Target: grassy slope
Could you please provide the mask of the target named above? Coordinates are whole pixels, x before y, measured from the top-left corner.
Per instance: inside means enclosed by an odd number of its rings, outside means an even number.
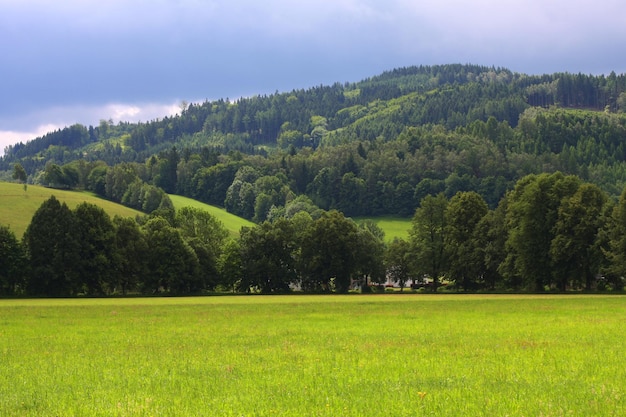
[[[254,223],[230,213],[223,209],[203,203],[193,199],[176,195],[169,195],[173,203],[176,210],[187,206],[201,209],[207,211],[221,221],[226,229],[230,232],[231,236],[237,236],[242,226],[247,226],[249,227],[254,226]]]
[[[35,212],[44,201],[54,195],[72,208],[85,201],[95,204],[105,209],[111,217],[118,215],[125,217],[134,217],[143,213],[101,198],[86,192],[81,192],[51,189],[39,186],[29,185],[25,193],[21,184],[0,182],[0,224],[9,226],[19,239],[23,235]],[[176,209],[188,206],[199,208],[207,211],[218,218],[224,225],[232,236],[237,236],[242,226],[252,227],[254,223],[229,213],[225,210],[214,206],[208,205],[192,199],[175,195],[169,195]],[[385,232],[386,240],[390,241],[395,237],[408,238],[408,232],[410,228],[410,219],[391,217],[372,218]],[[358,217],[357,222],[365,219]]]
[[[223,416],[506,416],[593,416],[626,415],[626,369],[623,365],[626,305],[624,296],[408,295],[282,296],[43,300],[0,300],[0,408],[2,416],[146,416],[150,415]]]
[[[175,195],[170,195],[171,200],[177,210],[183,207],[188,206],[199,208],[207,211],[218,218],[230,232],[232,236],[236,236],[241,228],[245,226],[251,227],[255,225],[254,223],[230,213],[223,209],[200,202],[186,197]],[[385,240],[388,242],[392,241],[394,237],[408,239],[411,225],[411,219],[391,216],[381,216],[383,217],[369,218],[362,217],[354,219],[357,223],[367,219],[372,220],[385,231]]]
[[[143,213],[101,198],[89,193],[51,189],[39,186],[29,185],[25,193],[22,185],[13,183],[0,182],[0,224],[4,225],[8,225],[18,238],[21,238],[36,211],[42,203],[53,195],[59,200],[66,203],[70,208],[74,208],[79,204],[85,201],[102,207],[111,217],[118,215],[125,217],[134,217]]]
[[[364,220],[373,220],[385,233],[385,242],[391,242],[396,237],[408,240],[411,226],[411,219],[407,218],[388,216],[383,216],[381,217],[368,218],[364,217],[355,218],[354,220],[358,223]]]

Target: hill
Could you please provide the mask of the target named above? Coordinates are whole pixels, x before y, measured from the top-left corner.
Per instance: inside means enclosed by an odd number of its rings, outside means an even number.
[[[116,215],[124,217],[134,217],[143,213],[103,199],[87,192],[82,192],[51,189],[30,184],[25,192],[22,185],[13,183],[0,182],[0,224],[9,226],[20,240],[36,211],[42,203],[53,195],[60,201],[65,203],[72,209],[82,202],[87,202],[100,206],[112,217]]]
[[[231,236],[238,236],[240,229],[246,226],[251,227],[255,225],[250,221],[229,213],[224,209],[203,203],[193,199],[177,195],[169,195],[170,198],[176,210],[178,210],[184,207],[192,207],[201,209],[208,212],[222,222],[224,226],[229,232]]]
[[[626,74],[604,76],[562,73],[538,75],[520,74],[504,68],[453,64],[399,68],[361,81],[244,98],[234,102],[222,99],[187,105],[178,115],[144,123],[102,123],[97,127],[74,125],[9,148],[0,160],[0,178],[9,176],[15,162],[23,165],[31,183],[54,184],[88,189],[114,200],[140,207],[150,196],[156,207],[160,203],[154,187],[219,207],[256,223],[274,215],[299,208],[286,206],[300,196],[309,200],[297,204],[328,210],[336,209],[351,217],[410,217],[425,196],[443,193],[449,198],[461,191],[475,191],[494,209],[519,178],[532,174],[563,172],[594,183],[616,199],[626,184]]]

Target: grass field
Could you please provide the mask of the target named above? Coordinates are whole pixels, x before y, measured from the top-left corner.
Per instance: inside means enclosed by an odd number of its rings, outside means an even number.
[[[241,227],[246,226],[250,227],[254,226],[254,223],[230,213],[224,209],[209,205],[190,198],[170,194],[169,196],[176,210],[178,210],[184,207],[195,207],[207,211],[221,221],[232,236],[238,236]]]
[[[626,296],[531,296],[395,295],[387,294],[364,296],[231,296],[196,298],[157,298],[46,300],[0,300],[0,416],[505,416],[617,416],[626,414],[626,368],[624,364]]]
[[[21,184],[0,182],[0,224],[9,226],[19,239],[23,235],[35,212],[44,201],[54,195],[61,201],[65,202],[72,209],[84,201],[98,205],[106,210],[110,216],[119,215],[125,217],[134,217],[143,213],[101,198],[90,193],[52,189],[33,185],[29,185],[25,193]],[[223,209],[213,206],[182,196],[169,195],[176,209],[188,206],[199,208],[209,212],[220,220],[232,236],[238,236],[241,227],[245,226],[252,227],[254,223],[230,213]],[[385,231],[385,240],[389,242],[395,237],[407,239],[410,227],[410,219],[394,217],[379,217],[371,219]],[[364,220],[364,218],[355,218],[357,222]]]
[[[396,237],[401,238],[405,240],[409,240],[409,232],[411,228],[411,218],[407,218],[388,216],[380,216],[382,217],[368,218],[355,218],[356,223],[368,219],[374,221],[381,229],[385,231],[385,242],[391,242]]]
[[[144,213],[98,197],[90,193],[74,191],[58,190],[28,184],[27,191],[23,190],[23,184],[0,182],[0,224],[8,226],[16,235],[20,239],[31,221],[34,214],[44,201],[55,195],[58,200],[64,202],[72,209],[82,202],[88,202],[100,206],[112,217],[119,215],[123,217],[134,217]]]

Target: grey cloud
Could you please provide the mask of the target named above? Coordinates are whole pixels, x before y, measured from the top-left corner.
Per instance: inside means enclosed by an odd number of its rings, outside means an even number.
[[[322,83],[354,81],[398,66],[460,62],[504,66],[516,71],[535,73],[560,71],[601,73],[610,71],[625,72],[626,64],[620,55],[626,48],[626,3],[616,0],[509,0],[475,0],[471,2],[459,0],[301,0],[296,2],[289,0],[214,0],[69,0],[58,2],[40,0],[0,1],[0,48],[4,62],[0,67],[0,131],[51,123],[51,113],[45,109],[62,107],[65,113],[76,121],[82,116],[74,110],[82,106],[97,107],[104,103],[169,102],[179,99],[233,97],[308,87]]]

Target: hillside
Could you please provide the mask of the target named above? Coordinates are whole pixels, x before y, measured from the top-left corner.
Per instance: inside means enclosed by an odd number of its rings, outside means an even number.
[[[194,207],[205,211],[216,217],[224,226],[233,237],[238,236],[241,228],[246,226],[249,227],[254,226],[254,223],[240,217],[234,215],[221,208],[212,206],[186,197],[175,195],[169,195],[175,209],[178,210],[184,207]]]
[[[100,206],[112,217],[116,215],[124,217],[135,217],[143,213],[100,198],[90,193],[51,189],[39,186],[29,185],[25,192],[22,185],[12,183],[0,182],[0,224],[9,226],[18,238],[22,237],[34,214],[41,204],[52,195],[56,196],[59,201],[65,202],[71,210],[84,201]]]
[[[307,211],[338,209],[350,217],[411,216],[424,197],[442,192],[449,198],[459,191],[476,191],[493,209],[515,182],[526,175],[562,171],[598,185],[615,199],[626,185],[626,75],[612,73],[607,76],[561,73],[538,75],[521,74],[502,68],[457,64],[400,68],[360,81],[239,99],[234,102],[222,99],[189,105],[178,115],[140,124],[102,122],[98,127],[72,126],[9,148],[0,165],[8,178],[15,162],[23,165],[31,183],[86,188],[117,202],[151,211],[160,202],[153,187],[226,209],[230,213],[257,222],[296,208],[287,206],[298,195],[306,199]],[[150,209],[141,206],[153,195]]]
[[[6,275],[0,294],[110,294],[129,291],[147,294],[184,294],[216,290],[269,293],[290,291],[293,285],[310,292],[349,291],[355,286],[389,279],[400,284],[429,285],[434,292],[444,281],[458,290],[621,291],[625,287],[626,185],[626,75],[597,76],[561,73],[533,77],[500,68],[465,65],[399,68],[357,83],[337,84],[231,101],[219,100],[189,105],[176,116],[139,124],[102,122],[97,128],[75,125],[11,148],[0,162],[0,178],[27,178],[28,183],[85,191],[154,215],[140,227],[132,221],[117,229],[123,245],[111,248],[112,257],[104,259],[96,248],[102,234],[85,227],[81,235],[68,236],[65,225],[72,221],[52,207],[38,224],[40,233],[29,242],[29,261],[41,268],[32,270],[26,287]],[[19,184],[3,200],[6,221],[15,229],[16,216],[24,217],[26,202],[35,210],[34,185],[25,195]],[[75,269],[68,276],[65,246],[74,248]],[[20,275],[20,247],[14,243],[13,277]],[[116,250],[122,262],[114,272],[108,265]],[[48,270],[55,270],[54,280],[42,282],[39,278]],[[213,217],[200,210],[172,210],[189,205],[211,211]],[[356,226],[349,218],[376,220],[379,228],[366,221]],[[82,199],[85,195],[69,192],[66,196]],[[63,242],[50,257],[54,242]],[[386,243],[381,238],[380,229],[386,230]]]

